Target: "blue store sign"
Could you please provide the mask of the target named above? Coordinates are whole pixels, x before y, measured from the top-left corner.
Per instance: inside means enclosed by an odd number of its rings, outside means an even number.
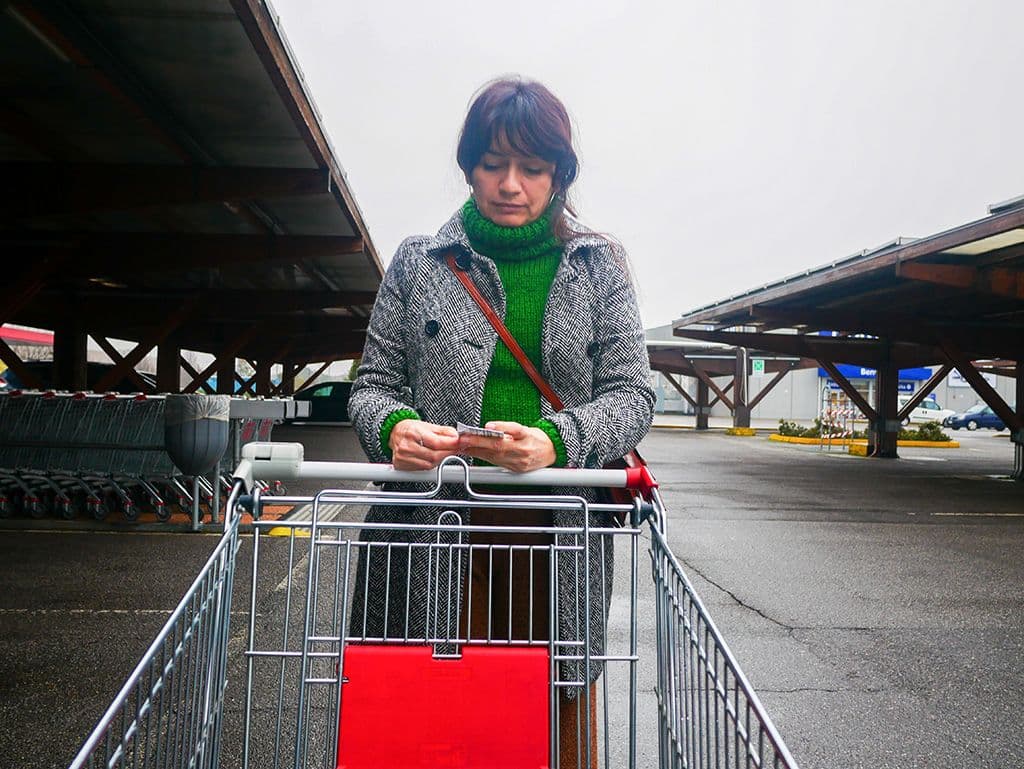
[[[836,364],[836,367],[842,375],[848,379],[876,379],[877,369],[844,364]],[[932,369],[925,367],[903,369],[899,370],[899,379],[905,381],[921,381],[928,380],[932,375]],[[824,369],[819,367],[818,373],[821,378],[830,378],[829,373]]]

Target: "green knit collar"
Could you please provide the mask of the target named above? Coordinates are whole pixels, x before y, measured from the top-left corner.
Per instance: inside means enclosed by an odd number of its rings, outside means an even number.
[[[525,261],[560,249],[560,242],[552,230],[551,221],[551,205],[536,221],[517,227],[508,227],[499,225],[484,217],[479,211],[471,197],[461,209],[463,226],[473,248],[479,253],[496,260],[517,261]]]

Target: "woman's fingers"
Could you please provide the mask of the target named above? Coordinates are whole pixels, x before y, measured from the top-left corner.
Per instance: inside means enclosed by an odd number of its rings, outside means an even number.
[[[491,422],[486,425],[489,429],[499,429],[506,433],[505,439],[489,439],[478,436],[463,436],[461,441],[463,453],[516,472],[524,472],[549,466],[555,461],[556,456],[554,448],[549,437],[541,430],[524,426],[514,422]]]
[[[392,463],[395,468],[401,470],[424,470],[436,467],[446,456],[459,452],[459,442],[458,435],[454,428],[415,420],[403,420],[396,424],[392,431],[389,442],[392,453]]]

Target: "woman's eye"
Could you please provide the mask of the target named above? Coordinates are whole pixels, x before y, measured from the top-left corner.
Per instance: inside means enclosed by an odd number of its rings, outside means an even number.
[[[500,169],[500,165],[488,163],[483,163],[482,168],[486,171],[496,171]]]
[[[544,169],[539,167],[526,167],[525,170],[527,174],[534,175],[539,175],[544,173]]]

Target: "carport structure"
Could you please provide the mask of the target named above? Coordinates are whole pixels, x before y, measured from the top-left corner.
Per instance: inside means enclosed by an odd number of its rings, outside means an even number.
[[[865,414],[871,423],[871,452],[877,457],[897,457],[896,442],[901,420],[955,367],[1010,429],[1016,446],[1014,478],[1024,478],[1024,197],[990,207],[990,216],[920,239],[900,238],[878,249],[867,251],[690,312],[672,323],[677,336],[775,352],[817,361]],[[870,404],[836,368],[839,362],[877,369],[876,403]],[[937,365],[934,374],[901,409],[898,400],[899,369]],[[1016,378],[1016,411],[980,376],[982,370]]]
[[[817,362],[812,359],[757,349],[749,349],[721,344],[649,341],[646,346],[652,368],[662,374],[672,387],[693,407],[696,418],[696,430],[707,430],[712,408],[721,401],[734,415],[734,425],[749,428],[751,412],[791,370],[817,367]],[[753,360],[763,360],[763,373],[775,375],[756,393],[748,393],[747,384]],[[682,375],[697,379],[695,395],[691,395],[674,376]],[[721,387],[714,378],[732,377]],[[715,396],[712,401],[709,395],[713,392]]]
[[[306,365],[359,356],[368,317],[383,271],[359,210],[272,10],[260,0],[201,0],[197,2],[140,4],[121,0],[8,2],[0,16],[0,71],[4,95],[0,110],[0,161],[8,193],[0,218],[6,277],[0,292],[0,321],[54,330],[54,381],[62,389],[85,389],[87,336],[92,336],[116,364],[92,389],[102,391],[127,374],[151,351],[158,350],[157,391],[197,391],[215,374],[220,393],[236,390],[236,359],[248,360],[256,373],[241,385],[243,391],[263,395],[292,392],[295,374]],[[38,380],[0,339],[0,358],[29,385]],[[182,349],[210,353],[216,359],[201,372],[182,357]],[[118,353],[109,338],[137,343],[129,354]],[[283,364],[281,383],[271,385],[271,365]]]

